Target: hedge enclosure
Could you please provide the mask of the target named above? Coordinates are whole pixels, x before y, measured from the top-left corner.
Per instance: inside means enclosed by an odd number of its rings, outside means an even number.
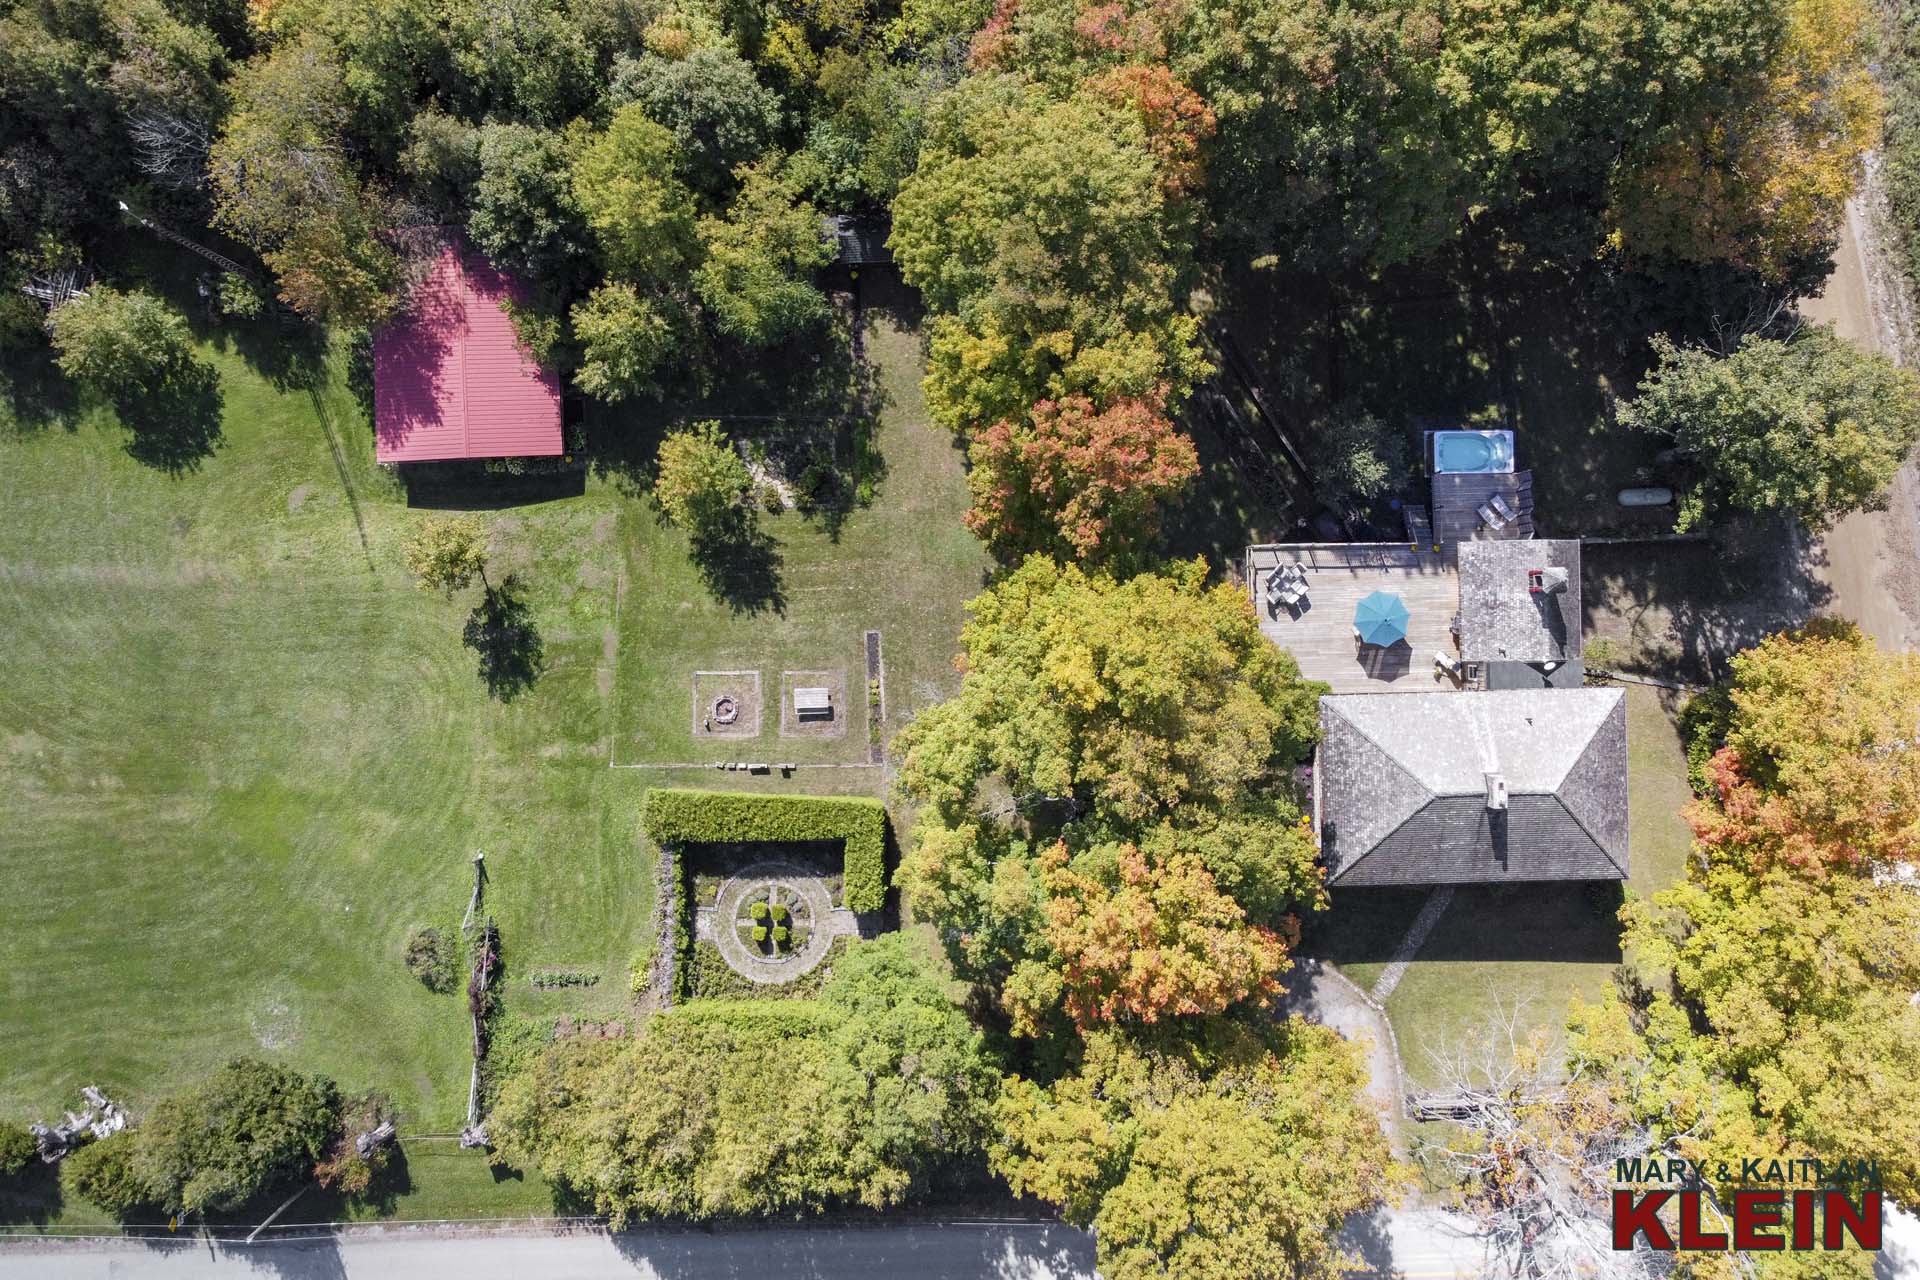
[[[678,789],[650,789],[643,800],[642,825],[648,836],[658,844],[844,841],[844,903],[859,914],[882,909],[886,891],[885,858],[887,815],[883,804],[873,799],[770,795]]]

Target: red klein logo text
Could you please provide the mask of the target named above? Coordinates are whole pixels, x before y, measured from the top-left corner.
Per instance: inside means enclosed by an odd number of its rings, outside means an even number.
[[[1663,1251],[1801,1251],[1842,1249],[1848,1236],[1862,1249],[1880,1250],[1882,1235],[1882,1191],[1867,1190],[1851,1194],[1837,1190],[1748,1189],[1731,1192],[1731,1206],[1699,1189],[1638,1192],[1617,1189],[1612,1192],[1612,1247],[1622,1251],[1636,1248],[1636,1238],[1643,1238],[1647,1248]],[[1670,1229],[1669,1220],[1677,1218],[1677,1228]],[[1710,1226],[1703,1223],[1703,1214],[1710,1215]]]

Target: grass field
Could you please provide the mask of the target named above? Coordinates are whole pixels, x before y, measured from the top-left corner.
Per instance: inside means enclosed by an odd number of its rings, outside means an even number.
[[[1605,989],[1620,958],[1617,923],[1606,900],[1579,885],[1462,886],[1386,1003],[1410,1081],[1417,1085],[1431,1081],[1432,1055],[1478,1029],[1492,1003],[1520,1008],[1526,1025],[1559,1028],[1574,995],[1593,1000]],[[1687,800],[1685,757],[1661,692],[1637,685],[1627,689],[1629,725],[1631,892],[1647,896],[1680,878],[1690,840],[1678,813]],[[1373,987],[1426,896],[1425,891],[1350,892],[1312,926],[1308,950],[1333,960],[1364,989]]]
[[[689,676],[695,667],[756,666],[777,697],[781,671],[845,666],[855,719],[842,740],[786,743],[774,707],[752,759],[863,762],[867,746],[861,631],[884,630],[889,728],[949,690],[962,601],[978,590],[987,560],[957,521],[966,499],[958,453],[923,421],[912,318],[871,310],[868,349],[885,392],[876,443],[887,469],[872,503],[834,530],[791,513],[762,526],[779,562],[783,607],[752,614],[716,601],[689,564],[686,543],[619,477],[591,479],[579,497],[487,511],[495,579],[512,572],[540,635],[545,669],[528,691],[505,703],[489,696],[460,633],[479,590],[452,601],[417,590],[399,562],[400,543],[425,516],[372,456],[372,439],[337,358],[318,392],[278,389],[230,343],[207,346],[222,378],[224,438],[198,468],[170,475],[129,458],[125,433],[104,409],[0,426],[0,822],[0,874],[9,894],[0,958],[0,1117],[47,1118],[91,1082],[138,1108],[234,1054],[263,1053],[394,1097],[407,1133],[448,1132],[463,1118],[469,1068],[464,998],[430,994],[404,972],[401,947],[413,926],[457,923],[471,886],[470,854],[486,850],[487,908],[502,929],[510,1012],[609,1014],[626,1004],[628,963],[650,929],[652,866],[635,821],[644,788],[663,782],[881,794],[882,769],[806,770],[789,779],[607,767],[617,747],[620,762],[708,760],[691,742]],[[393,1211],[411,1217],[523,1214],[551,1206],[538,1183],[497,1182],[476,1156],[410,1152],[411,1185]],[[514,974],[562,964],[600,972],[596,987],[536,993]],[[54,1220],[86,1221],[86,1206],[67,1205]]]

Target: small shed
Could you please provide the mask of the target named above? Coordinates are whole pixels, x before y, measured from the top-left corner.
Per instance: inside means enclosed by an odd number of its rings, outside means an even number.
[[[894,261],[888,242],[891,230],[890,220],[883,216],[843,215],[826,215],[823,219],[823,232],[836,249],[835,262],[842,266],[889,265]]]
[[[797,718],[804,721],[817,720],[832,720],[834,715],[830,690],[825,687],[796,687],[793,692],[794,706]]]

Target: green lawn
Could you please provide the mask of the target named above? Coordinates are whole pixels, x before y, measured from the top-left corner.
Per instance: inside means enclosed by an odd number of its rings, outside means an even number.
[[[1580,885],[1462,886],[1386,1003],[1409,1078],[1415,1085],[1431,1081],[1431,1057],[1479,1028],[1492,1001],[1520,1007],[1527,1025],[1559,1028],[1573,996],[1592,999],[1605,989],[1620,958],[1617,921],[1604,897]],[[1628,688],[1631,881],[1628,891],[1647,896],[1680,878],[1690,843],[1678,813],[1688,799],[1684,754],[1661,692],[1635,685]],[[1310,952],[1332,959],[1363,988],[1373,987],[1425,896],[1423,891],[1351,891],[1336,898],[1332,911],[1314,922],[1307,942]]]
[[[235,1053],[263,1053],[394,1097],[405,1133],[447,1133],[463,1118],[469,1074],[464,998],[429,994],[403,971],[401,947],[415,925],[456,923],[469,893],[471,852],[487,852],[487,908],[502,929],[511,1013],[613,1015],[626,1006],[628,962],[651,930],[652,860],[636,826],[641,793],[660,782],[881,794],[879,768],[803,770],[792,779],[607,767],[714,757],[691,742],[689,676],[695,667],[759,667],[774,698],[782,671],[845,666],[855,719],[836,743],[782,742],[771,705],[764,737],[742,758],[864,762],[867,747],[861,631],[884,630],[889,729],[951,689],[961,602],[978,590],[987,559],[958,523],[966,501],[959,454],[923,420],[912,316],[870,310],[869,351],[886,392],[875,440],[886,469],[873,501],[834,531],[793,513],[764,522],[780,561],[781,610],[748,614],[716,601],[689,565],[686,545],[621,476],[591,478],[580,497],[488,510],[496,578],[513,572],[541,636],[545,670],[529,691],[506,703],[489,697],[460,633],[478,590],[451,602],[416,589],[399,562],[400,543],[425,515],[372,459],[372,439],[337,356],[320,393],[277,389],[231,344],[208,344],[225,392],[224,440],[199,467],[173,476],[130,459],[124,431],[103,410],[13,421],[0,397],[0,758],[0,874],[10,895],[0,954],[0,1117],[48,1117],[93,1082],[138,1109]],[[417,1218],[550,1210],[538,1182],[496,1181],[478,1157],[413,1146],[397,1213]],[[558,965],[599,971],[596,987],[537,993],[515,975]],[[86,1221],[86,1206],[68,1204],[58,1220]]]

